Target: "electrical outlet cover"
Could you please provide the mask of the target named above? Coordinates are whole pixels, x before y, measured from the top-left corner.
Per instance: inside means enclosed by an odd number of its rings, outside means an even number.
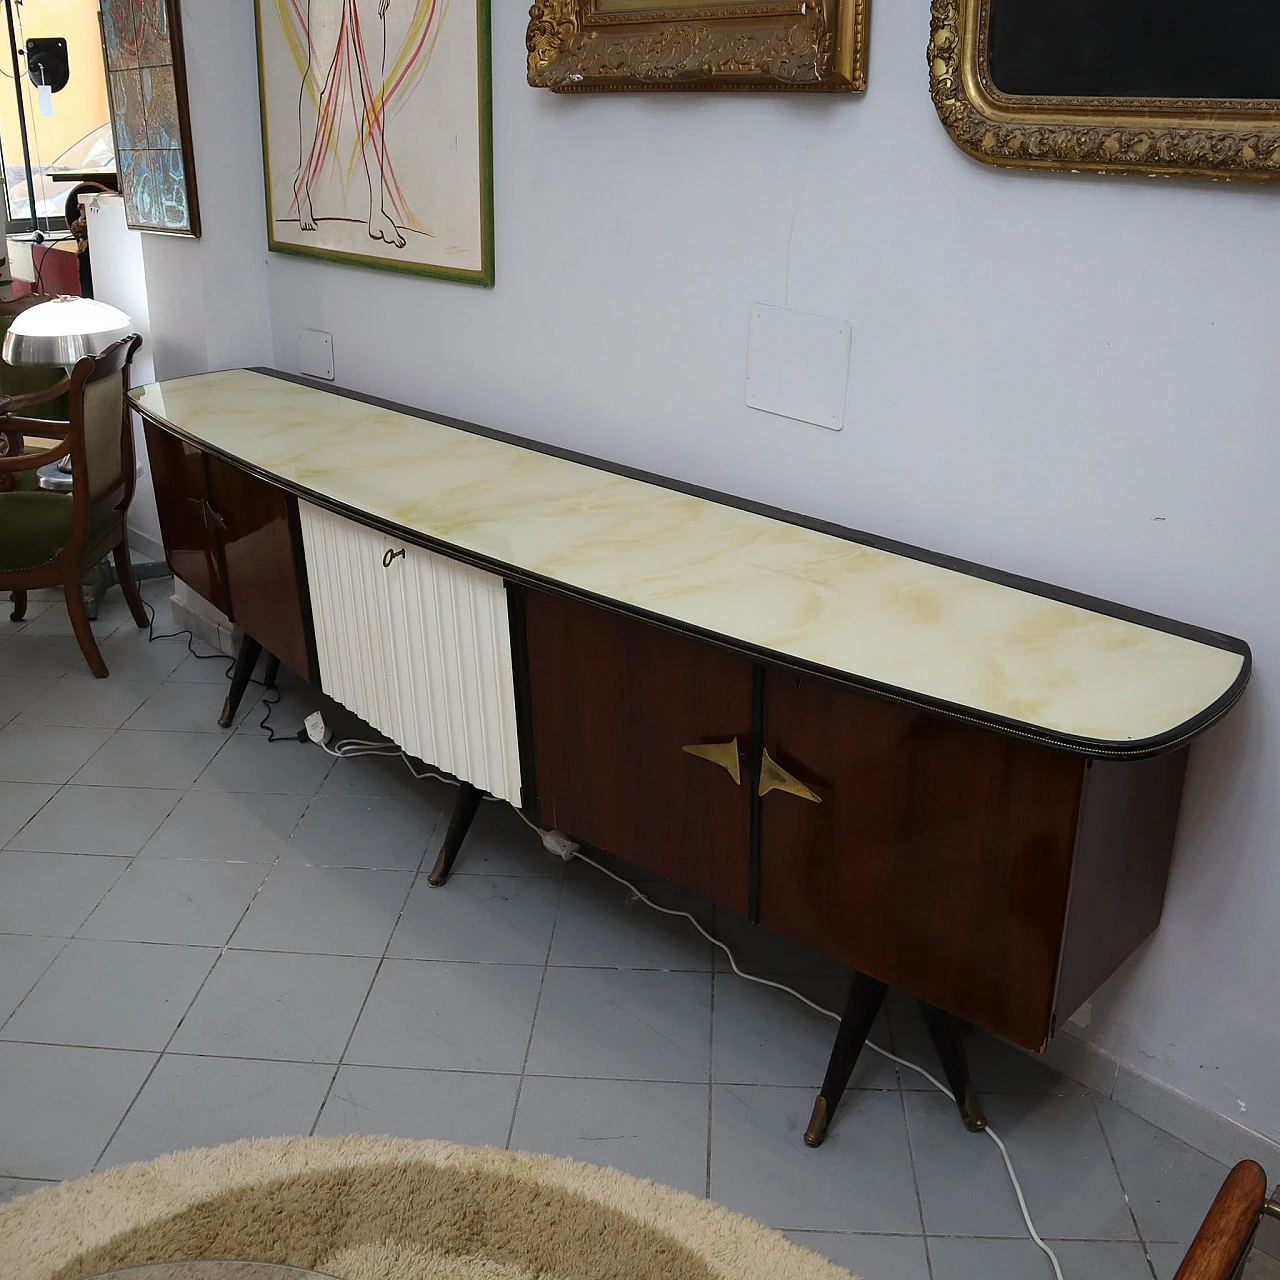
[[[748,407],[837,431],[843,430],[852,341],[852,324],[845,320],[761,304],[751,307],[745,400]]]

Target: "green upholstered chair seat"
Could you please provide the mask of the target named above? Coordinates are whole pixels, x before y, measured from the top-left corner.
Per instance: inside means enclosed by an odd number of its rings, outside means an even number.
[[[70,543],[75,506],[70,495],[21,489],[0,495],[0,573],[36,568],[49,563]],[[90,533],[91,542],[103,533],[118,515],[109,512]]]

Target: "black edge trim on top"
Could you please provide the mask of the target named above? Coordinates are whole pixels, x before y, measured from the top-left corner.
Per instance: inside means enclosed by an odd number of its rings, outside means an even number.
[[[513,675],[521,781],[521,809],[537,824],[542,825],[541,807],[538,795],[532,709],[531,681],[528,657],[525,588],[521,583],[506,579],[505,585],[512,650]]]
[[[309,580],[303,541],[298,500],[295,494],[286,491],[288,520],[295,573],[302,615],[306,656],[309,669],[305,676],[309,684],[323,692]]]
[[[267,368],[252,368],[252,372],[563,459],[855,542],[1233,653],[1243,658],[1241,671],[1232,686],[1204,711],[1157,737],[1126,742],[1094,739],[1051,731],[1035,725],[934,698],[779,653],[588,592],[399,525],[322,495],[219,449],[133,402],[142,418],[228,460],[318,506],[385,533],[515,581],[646,621],[669,631],[703,639],[733,653],[745,654],[773,666],[803,672],[894,701],[935,711],[957,719],[1089,757],[1145,758],[1168,752],[1206,729],[1229,710],[1246,688],[1253,668],[1250,646],[1243,640],[1034,580],[834,524],[525,439],[518,436]]]

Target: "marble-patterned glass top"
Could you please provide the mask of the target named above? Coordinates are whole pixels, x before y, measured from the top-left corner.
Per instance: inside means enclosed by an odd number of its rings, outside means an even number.
[[[133,393],[146,413],[223,453],[279,478],[289,486],[497,562],[688,626],[907,693],[914,699],[1015,722],[1050,736],[1092,740],[1103,750],[1167,737],[1222,699],[1240,678],[1245,658],[1234,652],[951,569],[445,425],[250,371],[236,370],[154,384]]]

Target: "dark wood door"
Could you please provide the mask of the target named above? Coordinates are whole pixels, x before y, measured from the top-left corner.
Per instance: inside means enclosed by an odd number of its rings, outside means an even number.
[[[315,675],[308,641],[311,626],[295,501],[278,488],[217,457],[209,456],[210,506],[223,550],[231,619],[269,652],[310,681]]]
[[[749,661],[643,623],[545,593],[529,591],[526,598],[530,701],[541,821],[742,913],[748,902],[750,813],[749,792],[752,708],[752,667]],[[682,748],[728,742],[737,737],[741,753],[739,783],[727,767]]]
[[[1042,1049],[1050,1031],[1084,765],[1083,760],[812,679],[771,671],[765,681],[765,746],[778,763],[817,793],[820,804],[777,790],[762,800],[761,923],[838,958],[854,968],[1028,1047]]]
[[[225,614],[231,611],[215,524],[208,506],[210,497],[204,452],[147,422],[145,435],[159,518],[168,563],[175,576]]]

